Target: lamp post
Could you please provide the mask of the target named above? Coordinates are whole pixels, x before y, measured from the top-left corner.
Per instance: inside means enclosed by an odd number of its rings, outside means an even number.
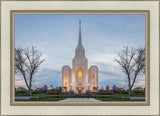
[[[88,85],[88,91],[89,89],[89,83]]]

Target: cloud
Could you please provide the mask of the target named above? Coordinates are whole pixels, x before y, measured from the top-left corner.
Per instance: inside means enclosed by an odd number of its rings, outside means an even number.
[[[140,85],[145,86],[145,81],[139,81],[135,82],[135,85]]]
[[[53,85],[54,87],[61,86],[61,71],[59,70],[54,70],[47,68],[43,68],[45,69],[41,69],[41,71],[40,71],[36,74],[34,75],[33,79],[32,83],[33,82],[32,88],[35,89],[37,87],[44,87],[42,86],[46,85],[48,86]],[[25,81],[24,80],[22,76],[20,75],[16,76],[18,75],[15,75],[16,80],[17,78],[19,79],[15,81],[15,85],[16,87],[21,86],[26,87]]]
[[[25,81],[15,81],[15,86],[23,85],[27,85],[25,83]]]
[[[61,86],[61,81],[62,75],[61,70],[57,70],[48,68],[44,68],[38,73],[37,73],[33,81],[36,82],[40,83],[37,85],[41,87],[43,86],[46,85],[48,86],[53,85],[54,87]]]
[[[90,61],[88,62],[93,63],[103,63],[105,64],[116,65],[117,67],[116,63],[113,62],[114,58],[118,55],[117,54],[111,53],[101,52],[97,52],[99,53],[91,53],[88,55],[88,59],[90,59]]]
[[[137,87],[145,87],[145,81],[136,81],[134,84],[133,89]],[[124,82],[120,83],[123,85],[127,85],[128,88],[128,83]]]
[[[15,81],[15,86],[25,86],[26,84],[24,80],[20,80],[22,81]],[[38,82],[34,83],[31,84],[38,84]]]

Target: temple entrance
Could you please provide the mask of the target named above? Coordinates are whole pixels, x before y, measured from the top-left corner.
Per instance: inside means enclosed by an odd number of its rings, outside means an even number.
[[[82,88],[78,88],[78,93],[81,94],[82,92]]]
[[[67,87],[64,87],[64,91],[67,92]]]
[[[77,88],[78,93],[81,94],[82,94],[83,90],[83,88]]]

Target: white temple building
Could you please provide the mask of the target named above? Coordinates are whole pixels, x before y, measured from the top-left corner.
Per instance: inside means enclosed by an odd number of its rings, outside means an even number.
[[[90,90],[92,92],[96,92],[96,88],[98,88],[98,67],[96,66],[91,66],[88,70],[88,61],[86,57],[85,56],[85,50],[82,44],[81,29],[81,21],[79,21],[79,34],[78,45],[75,50],[75,56],[73,60],[72,61],[72,68],[71,68],[67,65],[63,66],[62,69],[62,87],[63,92],[70,92],[68,91],[72,90],[76,93],[84,93],[88,90]]]

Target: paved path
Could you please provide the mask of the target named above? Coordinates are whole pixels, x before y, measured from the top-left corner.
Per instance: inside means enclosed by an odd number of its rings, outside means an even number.
[[[134,97],[127,97],[130,98],[131,100],[135,99],[133,100],[144,99],[146,98],[144,97],[136,97],[132,96]]]
[[[15,96],[15,99],[29,99],[33,97],[30,96]]]
[[[102,102],[99,100],[97,100],[93,98],[67,98],[58,102],[71,102],[75,101],[80,102]]]

